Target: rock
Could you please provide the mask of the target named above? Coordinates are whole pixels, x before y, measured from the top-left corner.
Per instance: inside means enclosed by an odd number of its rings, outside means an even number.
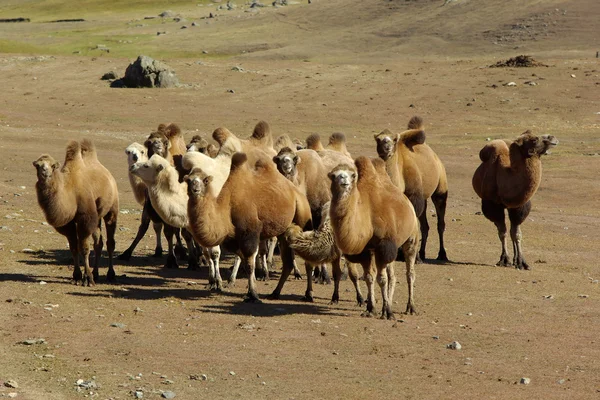
[[[228,89],[227,92],[230,93],[234,94],[236,92],[232,89]]]
[[[200,378],[202,381],[206,381],[208,380],[208,376],[206,374],[202,374],[201,373]]]
[[[34,338],[32,339],[28,339],[21,342],[20,343],[20,344],[27,345],[46,344],[47,344],[46,340],[42,338]]]
[[[454,350],[461,350],[462,347],[460,343],[456,341],[454,341],[451,343],[446,345],[446,348]]]
[[[197,27],[197,23],[195,21],[191,23],[191,26],[195,27],[196,25]]]
[[[109,326],[123,329],[127,326],[125,324],[121,323],[113,323]]]
[[[174,392],[170,391],[165,391],[163,392],[162,393],[162,397],[168,399],[172,399],[176,397],[176,394]]]
[[[231,68],[231,70],[240,72],[244,72],[244,69],[243,68],[238,66],[235,66]]]
[[[572,77],[570,78],[576,78],[576,75],[574,74],[569,75]]]
[[[229,375],[234,376],[237,374],[233,371],[231,371],[230,370]]]
[[[15,392],[11,392],[7,394],[7,397],[12,398],[16,398],[18,395],[19,394]]]
[[[507,82],[509,83],[505,83],[504,86],[513,87],[518,85],[514,82]]]
[[[527,81],[524,83],[530,86],[537,86],[537,83],[534,81]]]
[[[179,85],[178,80],[174,72],[170,67],[163,63],[146,56],[140,55],[137,60],[128,66],[126,70],[125,75],[122,80],[126,87],[147,87],[152,88],[156,87],[163,88],[175,87]]]
[[[530,384],[531,380],[531,379],[526,377],[522,377],[520,380],[520,384],[526,385]]]
[[[557,383],[562,385],[563,384],[567,381],[564,379],[559,379],[557,382]]]
[[[188,27],[186,25],[182,25],[180,29],[187,29]]]
[[[94,380],[85,381],[82,379],[78,379],[76,382],[75,386],[79,387],[80,388],[89,390],[92,389],[96,389],[98,386]]]
[[[137,399],[142,399],[143,397],[143,392],[139,390],[137,390],[133,392],[134,397]]]
[[[17,382],[13,380],[9,380],[5,382],[4,381],[4,386],[11,388],[18,388],[19,386]]]
[[[177,14],[170,10],[166,10],[159,14],[158,16],[164,18],[171,18],[177,16],[175,15]]]

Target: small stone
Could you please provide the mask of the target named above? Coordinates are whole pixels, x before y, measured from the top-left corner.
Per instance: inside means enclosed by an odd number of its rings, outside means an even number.
[[[41,285],[45,285],[48,283],[44,281],[40,281],[39,284]]]
[[[126,325],[122,323],[113,323],[109,325],[112,327],[120,328],[122,329],[126,327]]]
[[[101,80],[112,80],[117,79],[117,75],[116,72],[112,71],[110,71],[102,75]]]
[[[191,25],[192,26],[194,27],[198,25],[197,24],[196,22],[192,22]]]
[[[231,70],[240,72],[244,72],[244,69],[243,68],[238,66],[235,66],[231,68]]]
[[[136,390],[133,394],[136,399],[142,399],[143,397],[143,392],[138,390],[137,392]]]
[[[4,386],[11,388],[18,388],[19,386],[17,382],[13,380],[9,380],[5,382],[4,381]]]
[[[229,375],[234,376],[237,374],[233,371],[231,371],[230,370]]]
[[[169,385],[174,384],[174,381],[173,381],[169,379],[166,379],[161,383]]]
[[[581,298],[587,298],[590,296],[586,294],[579,294],[578,297]]]
[[[236,92],[232,89],[228,89],[227,92],[230,93],[234,94]]]
[[[206,381],[208,380],[208,376],[206,374],[202,374],[201,373],[200,378],[202,381]]]
[[[186,25],[182,25],[180,29],[187,29],[188,27]]]
[[[437,336],[432,336],[432,339],[437,340],[439,340],[439,336],[435,335]]]
[[[557,383],[562,385],[563,384],[567,381],[564,379],[559,379],[557,382]]]
[[[454,350],[461,350],[462,346],[459,342],[455,341],[451,342],[453,343],[447,344],[446,348]]]
[[[172,399],[176,397],[176,394],[174,392],[170,391],[165,391],[163,392],[162,393],[162,397],[166,399]]]
[[[47,343],[45,339],[41,338],[35,338],[31,339],[28,339],[21,342],[19,343],[21,344],[28,345],[45,344]]]
[[[573,78],[576,78],[576,75],[574,74],[569,75]]]
[[[19,394],[15,392],[11,392],[7,394],[7,397],[12,398],[16,398],[18,395]]]
[[[21,251],[24,253],[35,253],[35,250],[28,248],[26,248]]]
[[[531,379],[526,377],[522,377],[520,380],[520,384],[526,385],[530,384],[531,380]]]

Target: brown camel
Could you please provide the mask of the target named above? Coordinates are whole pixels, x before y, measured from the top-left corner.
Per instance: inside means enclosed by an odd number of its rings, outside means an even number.
[[[36,191],[39,204],[45,215],[47,222],[63,235],[67,237],[74,264],[73,278],[76,284],[80,281],[84,284],[93,285],[98,278],[98,266],[103,244],[101,220],[104,219],[107,237],[107,247],[109,259],[108,282],[116,281],[112,258],[115,246],[115,233],[119,208],[118,191],[116,183],[112,175],[98,160],[94,146],[89,140],[85,139],[81,143],[74,141],[68,142],[64,165],[59,170],[60,164],[46,153],[32,163],[37,171]],[[93,273],[90,268],[89,261],[90,250],[89,243],[89,236],[93,237],[94,255]],[[84,272],[83,277],[80,268],[80,254],[83,258]]]
[[[346,147],[346,138],[345,133],[337,132],[332,134],[329,138],[329,142],[325,149],[333,150],[339,152],[345,155],[350,158],[352,158],[351,154],[348,151]]]
[[[437,258],[444,261],[448,260],[444,244],[445,216],[448,193],[448,186],[445,168],[438,156],[425,142],[425,133],[423,129],[423,120],[416,116],[409,121],[408,130],[399,134],[393,134],[387,129],[375,136],[378,155],[385,163],[388,174],[394,184],[402,190],[412,203],[419,218],[422,238],[418,259],[425,261],[426,246],[429,230],[429,225],[427,219],[427,199],[431,197],[436,210],[437,220],[437,229],[439,237],[440,247]]]
[[[293,255],[283,235],[292,222],[304,227],[310,227],[310,207],[306,198],[293,184],[279,174],[269,156],[262,149],[251,149],[248,155],[241,153],[235,153],[232,159],[230,175],[217,197],[211,184],[213,178],[199,169],[194,169],[186,178],[189,196],[188,209],[190,228],[196,241],[202,246],[211,247],[222,244],[236,251],[249,266],[248,291],[245,301],[260,302],[256,289],[255,262],[259,249],[260,240],[279,237],[283,268],[281,279],[286,280],[293,268]],[[257,160],[249,165],[249,159]],[[278,292],[274,292],[273,298],[277,296]]]
[[[220,151],[226,151],[231,153],[240,152],[246,153],[253,149],[257,148],[261,149],[271,156],[275,156],[276,153],[273,147],[273,140],[270,127],[268,123],[264,121],[259,121],[255,127],[251,136],[247,139],[241,139],[225,128],[218,128],[213,133],[213,138],[221,147]]]
[[[416,313],[413,294],[414,286],[414,267],[419,239],[419,224],[413,206],[401,190],[394,185],[386,174],[382,166],[376,166],[381,160],[372,160],[361,155],[355,162],[356,170],[350,165],[340,165],[330,173],[332,196],[330,215],[336,243],[349,261],[361,263],[368,288],[367,309],[366,315],[373,315],[375,301],[373,277],[371,273],[372,256],[374,256],[377,272],[377,280],[381,289],[383,299],[382,318],[393,319],[392,304],[395,285],[394,263],[398,249],[401,247],[405,255],[408,290],[408,298],[406,313]]]
[[[526,219],[531,209],[531,199],[539,187],[542,173],[541,156],[547,153],[549,149],[557,145],[559,141],[553,136],[547,134],[540,137],[533,135],[529,130],[521,134],[515,141],[503,140],[494,140],[482,148],[479,155],[482,162],[475,172],[472,181],[473,187],[478,196],[482,199],[482,213],[496,225],[502,246],[502,251],[499,262],[495,265],[504,266],[511,266],[508,258],[505,216],[504,210],[507,209],[511,227],[510,231],[514,252],[513,263],[515,268],[530,270],[530,265],[524,260],[521,242],[522,236],[520,226]]]

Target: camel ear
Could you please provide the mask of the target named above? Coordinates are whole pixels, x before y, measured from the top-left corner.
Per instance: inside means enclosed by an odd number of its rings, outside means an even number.
[[[213,181],[213,176],[208,176],[203,179],[203,182],[206,187],[207,186]]]
[[[279,158],[277,157],[279,156],[274,156],[273,159],[272,159],[275,164],[278,165]]]
[[[335,175],[331,172],[328,173],[328,178],[333,181],[335,177]]]
[[[149,139],[144,142],[144,146],[148,149],[150,147],[151,143],[151,142]]]
[[[165,167],[161,164],[158,164],[156,168],[157,172],[159,172],[163,170],[164,168]]]
[[[297,155],[295,155],[293,161],[295,165],[297,165],[301,162],[301,158]]]
[[[185,182],[189,182],[189,175],[186,174],[183,178],[184,183]]]
[[[394,138],[393,142],[395,143],[393,144],[396,144],[400,138],[400,134],[398,132]]]
[[[377,142],[378,140],[378,135],[380,134],[374,134],[374,138]]]
[[[57,161],[52,164],[52,169],[55,170],[59,168],[60,167],[60,163]]]

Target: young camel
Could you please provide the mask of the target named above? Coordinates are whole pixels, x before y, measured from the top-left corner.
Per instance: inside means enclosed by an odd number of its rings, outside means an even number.
[[[422,239],[418,259],[425,261],[426,247],[429,229],[427,218],[427,199],[431,197],[436,210],[437,220],[437,228],[440,245],[437,260],[448,261],[444,244],[445,216],[448,193],[448,186],[445,168],[438,156],[425,142],[425,133],[423,129],[423,120],[416,116],[409,121],[408,130],[399,134],[393,134],[387,129],[375,136],[378,155],[385,163],[388,174],[395,185],[403,191],[413,205],[420,222]]]
[[[371,271],[372,256],[374,256],[377,272],[377,279],[383,296],[382,318],[393,319],[392,304],[395,285],[394,262],[400,246],[405,254],[408,289],[408,298],[406,313],[415,313],[414,296],[414,267],[419,239],[419,223],[413,207],[407,197],[394,185],[386,174],[383,165],[377,166],[381,161],[377,159],[372,161],[362,155],[355,160],[356,171],[350,165],[340,165],[330,172],[332,199],[330,210],[330,216],[336,243],[344,255],[352,262],[359,262],[363,267],[365,280],[368,286],[367,309],[366,315],[372,316],[375,302],[373,277]]]
[[[510,266],[507,250],[507,232],[504,209],[508,209],[508,216],[511,223],[510,233],[513,246],[514,255],[512,264],[518,269],[530,270],[530,265],[524,260],[521,242],[522,236],[520,226],[525,220],[531,211],[531,199],[538,189],[542,176],[541,156],[547,153],[549,149],[555,146],[560,142],[552,135],[535,136],[529,130],[521,134],[515,141],[503,140],[495,140],[484,146],[479,155],[482,162],[475,172],[472,181],[473,187],[478,196],[482,199],[482,211],[486,218],[492,221],[496,225],[502,246],[502,252],[497,266]]]
[[[188,267],[193,270],[199,267],[195,251],[195,245],[189,232],[189,221],[187,209],[188,199],[187,182],[179,182],[179,175],[175,168],[165,159],[155,153],[148,161],[135,163],[130,169],[130,173],[142,179],[147,186],[148,196],[154,209],[165,223],[177,228],[184,229],[184,237],[190,254]],[[223,287],[219,269],[220,248],[216,246],[212,248],[203,250],[209,261],[209,286],[221,291]],[[176,260],[171,260],[168,264],[176,264]],[[175,256],[169,253],[169,257]]]
[[[128,169],[137,162],[148,161],[147,151],[146,147],[136,142],[134,142],[126,148],[125,152],[128,158]],[[147,186],[140,178],[134,175],[129,172],[128,175],[133,194],[136,201],[143,206],[145,202]],[[162,257],[162,246],[161,242],[162,228],[162,222],[152,222],[156,237],[156,244],[154,257]],[[143,228],[145,233],[148,228],[151,219],[149,215],[142,215],[141,219],[143,224],[144,223],[148,224]]]
[[[194,169],[187,178],[189,196],[188,211],[191,230],[196,241],[207,248],[222,244],[235,250],[249,266],[248,291],[245,301],[260,302],[256,289],[255,268],[255,260],[258,253],[260,240],[279,236],[283,266],[282,279],[286,280],[293,268],[293,255],[283,235],[286,229],[293,223],[303,227],[310,226],[310,207],[306,198],[294,185],[279,174],[269,156],[260,149],[253,149],[247,155],[243,153],[234,154],[231,165],[231,173],[217,197],[212,184],[212,177],[199,169]],[[250,165],[249,159],[257,160]]]
[[[91,286],[98,280],[98,264],[103,245],[101,226],[101,220],[104,219],[107,236],[107,247],[109,259],[108,282],[116,281],[112,258],[115,246],[115,233],[119,206],[117,186],[112,174],[98,161],[94,145],[85,138],[81,143],[74,141],[68,143],[63,167],[49,155],[45,154],[32,163],[37,171],[36,191],[38,202],[45,215],[47,222],[63,235],[67,237],[74,264],[73,278],[76,284],[80,281]],[[93,273],[90,268],[89,261],[90,250],[89,243],[89,236],[93,238],[94,254],[94,262]],[[80,268],[79,255],[83,256],[84,270],[83,277]]]
[[[183,170],[181,164],[181,159],[186,150],[185,143],[179,127],[174,124],[160,124],[157,129],[149,135],[144,144],[147,150],[147,157],[157,154],[166,159],[178,169],[181,181]],[[150,200],[146,198],[142,215],[141,222],[136,235],[132,243],[118,258],[122,260],[129,260],[138,243],[144,236],[148,228],[151,220],[155,226],[160,223],[162,225],[163,221],[153,208]],[[165,266],[169,268],[178,268],[177,259],[172,257],[176,254],[185,259],[185,249],[181,242],[180,229],[166,225],[164,225],[164,232],[168,242],[168,250],[169,254]],[[162,257],[162,247],[159,252],[155,251],[154,257]],[[177,241],[177,245],[173,245],[173,236],[175,235]]]

